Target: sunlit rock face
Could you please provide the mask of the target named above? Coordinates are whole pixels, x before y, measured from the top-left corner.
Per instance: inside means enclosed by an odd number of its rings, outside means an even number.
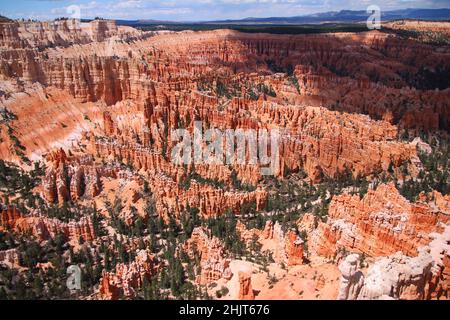
[[[149,279],[157,271],[158,265],[155,257],[144,250],[142,250],[137,252],[136,259],[130,265],[122,264],[118,264],[115,269],[115,272],[104,272],[100,281],[99,292],[102,299],[109,300],[116,300],[122,297],[131,298],[136,297],[136,290],[142,287],[144,281]]]
[[[187,240],[184,244],[184,248],[191,259],[198,257],[200,258],[201,273],[196,280],[199,283],[205,285],[223,278],[230,279],[232,275],[231,271],[229,268],[230,260],[225,257],[225,250],[219,239],[215,237],[210,237],[203,228],[199,227],[194,229],[190,239]]]
[[[320,223],[317,229],[313,231],[311,235],[310,248],[318,254],[328,256],[334,256],[340,248],[344,248],[374,257],[390,255],[400,251],[409,256],[417,256],[419,248],[429,243],[431,239],[429,235],[433,232],[439,232],[450,219],[448,208],[439,206],[440,199],[444,197],[440,194],[436,194],[437,201],[411,203],[399,194],[399,193],[393,184],[381,185],[376,190],[370,190],[361,200],[358,194],[353,196],[346,194],[334,197],[330,205],[328,223]],[[449,202],[446,195],[444,204]]]

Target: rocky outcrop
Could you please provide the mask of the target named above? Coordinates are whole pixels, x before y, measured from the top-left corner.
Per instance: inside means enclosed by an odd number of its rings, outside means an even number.
[[[7,206],[0,211],[0,227],[9,228],[9,227],[13,227],[18,219],[22,217],[19,211],[13,206]]]
[[[20,42],[19,31],[19,24],[16,22],[12,22],[8,23],[1,23],[0,26],[0,47],[5,47],[12,48],[14,49],[19,48],[23,45],[21,40]]]
[[[255,300],[255,297],[251,283],[251,275],[248,274],[244,272],[239,272],[239,300]]]
[[[250,245],[253,241],[259,241],[262,235],[262,231],[258,229],[252,229],[248,230],[244,224],[240,221],[238,221],[236,225],[236,230],[240,237],[246,244],[246,245]]]
[[[282,106],[276,107],[270,104],[263,104],[260,114],[267,112],[271,120],[270,123],[277,123],[288,128],[282,136],[280,150],[280,172],[293,171],[302,168],[314,182],[318,182],[325,177],[335,177],[349,169],[355,176],[360,175],[365,176],[387,170],[391,164],[396,168],[405,163],[411,162],[412,170],[420,163],[416,153],[415,145],[395,142],[398,133],[397,128],[385,122],[375,122],[369,118],[360,115],[340,114],[336,112],[331,112],[323,108],[312,108],[286,107]]]
[[[274,237],[274,225],[273,221],[267,221],[262,233],[262,237],[265,239],[273,239]]]
[[[121,263],[117,265],[114,272],[103,272],[102,278],[100,281],[99,294],[102,299],[110,300],[127,299],[136,297],[137,290],[139,290],[143,286],[145,279],[149,280],[157,271],[158,265],[156,258],[149,252],[145,250],[139,250],[135,259],[131,264],[125,264]]]
[[[40,83],[34,83],[24,87],[20,84],[10,81],[5,83],[15,87],[9,91],[5,88],[0,89],[6,91],[5,96],[11,96],[7,101],[0,99],[0,104],[18,116],[17,120],[13,120],[10,124],[14,129],[14,135],[24,148],[23,153],[32,161],[41,161],[48,154],[62,147],[66,150],[78,148],[80,140],[85,132],[89,131],[95,127],[94,122],[101,117],[101,105],[85,104],[78,102],[67,92],[52,88],[44,88]],[[0,156],[7,161],[18,162],[19,159],[14,152],[14,142],[9,140],[6,130],[1,130],[0,135],[4,141],[0,143]]]
[[[78,242],[80,238],[86,241],[93,241],[96,237],[91,217],[82,217],[79,221],[61,222],[60,220],[41,216],[28,216],[19,219],[15,222],[14,229],[16,232],[25,233],[29,233],[41,241],[53,238],[60,234],[64,235],[68,241],[74,241]]]
[[[317,224],[318,224],[318,218],[313,215],[314,214],[309,213],[305,213],[297,222],[297,226],[299,231],[301,232],[305,232],[306,234],[310,234],[315,229]]]
[[[386,27],[404,30],[425,32],[423,31],[433,32],[437,32],[445,34],[450,36],[450,31],[449,24],[444,22],[438,21],[432,21],[410,20],[398,20],[396,21],[390,22],[386,24]]]
[[[347,256],[339,268],[342,274],[340,288],[339,299],[400,299],[404,300],[449,299],[450,278],[448,276],[449,272],[450,242],[450,226],[446,225],[442,233],[433,233],[431,244],[419,248],[417,257],[409,257],[400,252],[394,254],[387,257],[378,258],[369,269],[365,278],[359,269],[358,260],[360,255],[354,254]]]
[[[12,268],[16,267],[16,268],[20,266],[20,262],[19,253],[17,249],[10,249],[8,250],[0,251],[0,265],[4,265],[9,267]]]
[[[201,215],[208,217],[212,217],[221,215],[230,210],[235,213],[239,213],[242,205],[249,203],[255,203],[256,210],[261,210],[263,207],[267,198],[267,192],[259,188],[255,191],[248,192],[238,191],[226,191],[222,189],[217,189],[210,185],[203,185],[199,183],[192,182],[188,190],[183,189],[176,183],[162,176],[158,176],[151,184],[152,188],[155,192],[154,196],[156,201],[156,206],[158,211],[161,215],[166,216],[171,212],[177,214],[184,211],[188,206],[192,208],[198,208]]]
[[[125,34],[126,28],[118,28],[115,21],[109,20],[94,20],[88,23],[84,23],[79,20],[73,19],[60,19],[62,20],[41,22],[37,21],[25,21],[4,23],[0,24],[0,47],[15,49],[36,48],[42,49],[56,47],[66,47],[76,44],[84,44],[104,41],[112,37]]]
[[[115,133],[115,128],[114,123],[112,119],[111,114],[108,112],[104,112],[103,117],[104,127],[104,131],[106,136],[113,136]]]
[[[432,44],[437,44],[439,45],[448,43],[448,38],[450,35],[450,29],[448,23],[437,21],[403,20],[399,20],[391,22],[385,24],[384,27],[390,29],[397,31],[404,36],[408,36],[409,38],[414,40]]]
[[[50,203],[57,203],[61,204],[71,200],[76,200],[84,196],[89,198],[93,198],[99,195],[102,190],[101,177],[109,177],[116,178],[120,168],[98,166],[94,164],[92,157],[88,156],[80,158],[75,158],[69,159],[61,148],[57,153],[49,156],[50,165],[47,169],[43,182],[43,197]]]
[[[360,256],[357,254],[351,254],[345,258],[343,262],[339,265],[339,269],[341,273],[341,276],[339,288],[338,300],[355,300],[358,298],[359,294],[364,282],[364,276],[359,269],[359,264]]]
[[[118,29],[116,22],[112,20],[95,20],[91,22],[90,23],[90,32],[92,39],[96,42],[100,42],[117,35]]]
[[[399,299],[406,299],[411,300],[424,299],[427,284],[430,280],[433,261],[430,255],[425,253],[420,253],[417,257],[411,258],[399,253],[395,255],[377,260],[373,266],[371,267],[365,280],[364,285],[358,298],[361,299],[384,299],[388,297]]]
[[[60,234],[64,235],[68,241],[74,241],[78,242],[80,238],[86,241],[93,241],[96,237],[91,217],[83,217],[77,221],[63,222],[57,219],[47,217],[36,210],[23,217],[15,207],[10,206],[7,210],[2,211],[2,218],[0,226],[8,228],[15,232],[23,233],[32,235],[41,241],[53,238]]]
[[[225,250],[219,239],[214,237],[210,238],[202,227],[199,227],[194,229],[190,239],[185,242],[184,249],[191,258],[197,256],[200,258],[201,274],[197,276],[197,283],[204,285],[218,280],[222,278],[229,280],[232,276],[231,270],[229,267],[230,259],[226,258]]]
[[[294,230],[289,230],[285,237],[285,249],[286,261],[288,266],[300,265],[303,264],[304,254],[304,242],[298,235]]]
[[[268,221],[263,232],[262,236],[264,239],[268,239],[272,240],[275,244],[274,256],[274,260],[278,263],[282,263],[288,266],[300,265],[303,264],[304,256],[304,241],[300,238],[295,230],[289,230],[285,233],[278,222]]]
[[[441,232],[433,232],[430,236],[431,240],[430,244],[423,249],[423,251],[427,252],[431,255],[433,262],[431,270],[432,275],[431,280],[426,288],[424,295],[425,299],[450,299],[450,226],[447,222],[447,225],[442,225],[443,231]]]
[[[335,177],[348,169],[356,175],[367,175],[386,170],[392,165],[396,168],[409,161],[412,171],[420,164],[416,151],[415,144],[410,144],[395,142],[399,130],[386,122],[370,120],[369,117],[332,112],[323,108],[287,106],[262,101],[255,104],[243,99],[236,99],[231,103],[233,107],[224,115],[206,116],[205,112],[209,108],[214,109],[214,104],[208,101],[196,112],[186,114],[185,105],[198,104],[192,95],[188,101],[180,101],[178,97],[171,98],[178,107],[169,107],[167,100],[158,103],[170,114],[169,119],[174,118],[172,125],[177,125],[181,120],[174,119],[181,118],[195,119],[197,112],[206,117],[198,120],[208,121],[211,127],[245,129],[273,127],[280,129],[281,137],[279,143],[279,159],[273,159],[274,175],[280,177],[287,171],[304,170],[313,181],[319,181],[325,177]],[[139,140],[142,144],[137,146],[134,139],[122,136],[119,140],[127,141],[126,147],[116,143],[101,141],[96,143],[97,152],[103,155],[113,155],[120,159],[126,159],[139,169],[143,168],[148,171],[162,170],[175,179],[184,169],[180,166],[175,168],[163,157],[147,149],[147,145],[152,142],[154,148],[159,149],[168,156],[170,151],[161,147],[166,144],[170,149],[174,146],[158,134],[166,129],[154,124],[145,128],[145,132],[141,129],[133,129],[141,132]],[[225,165],[204,166],[198,165],[195,172],[206,178],[231,183],[231,170]],[[233,164],[232,168],[242,182],[255,185],[261,178],[261,167],[248,165],[244,166]],[[115,131],[114,117],[109,113],[104,116],[105,133],[109,138]],[[243,111],[247,110],[266,120],[262,124],[258,124]],[[157,115],[151,115],[151,121],[159,123]],[[193,130],[193,122],[184,124]]]
[[[440,230],[439,223],[450,221],[450,216],[447,209],[439,207],[434,203],[410,203],[401,196],[393,184],[379,185],[376,190],[371,190],[361,199],[356,195],[345,194],[334,197],[330,205],[328,223],[319,223],[318,228],[313,231],[309,239],[309,249],[317,254],[330,257],[334,257],[340,249],[359,252],[375,257],[389,255],[399,251],[408,256],[416,256],[418,248],[429,243],[429,233]]]

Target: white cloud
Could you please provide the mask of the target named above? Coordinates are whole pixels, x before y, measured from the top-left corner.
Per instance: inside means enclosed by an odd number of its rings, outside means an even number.
[[[315,0],[182,0],[121,0],[117,1],[109,0],[87,0],[75,1],[71,0],[47,1],[29,0],[30,5],[28,16],[32,11],[35,16],[53,18],[59,16],[66,15],[66,7],[76,4],[80,6],[82,18],[91,18],[98,16],[106,18],[129,19],[160,19],[190,21],[224,19],[235,19],[248,17],[291,16],[328,11],[333,11],[345,9],[350,10],[365,10],[369,4],[376,4],[383,10],[389,10],[410,7],[420,7],[427,8],[450,7],[450,0]],[[35,8],[47,8],[40,11]],[[20,12],[26,12],[21,8]],[[17,18],[18,13],[13,14]]]

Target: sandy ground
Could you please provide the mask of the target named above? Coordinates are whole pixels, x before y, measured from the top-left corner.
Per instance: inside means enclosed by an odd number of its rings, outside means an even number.
[[[239,293],[239,272],[241,271],[252,275],[252,286],[257,300],[271,300],[275,299],[280,300],[336,300],[338,292],[340,273],[336,265],[326,263],[326,261],[319,259],[311,262],[311,264],[291,267],[287,270],[283,269],[276,263],[271,264],[268,268],[268,272],[262,270],[261,266],[255,264],[247,261],[237,260],[231,261],[230,267],[234,276],[228,281],[222,279],[217,282],[217,286],[210,290],[210,294],[216,298],[215,292],[223,287],[227,287],[229,291],[227,295],[221,298],[225,300],[233,300],[238,299]]]

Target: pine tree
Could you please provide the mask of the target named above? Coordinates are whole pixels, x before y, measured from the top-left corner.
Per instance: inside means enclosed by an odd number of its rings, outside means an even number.
[[[37,297],[40,297],[42,295],[44,287],[41,277],[41,274],[38,274],[34,279],[33,284],[33,288],[35,293]]]
[[[8,295],[4,287],[0,287],[0,301],[4,300],[8,300]]]

